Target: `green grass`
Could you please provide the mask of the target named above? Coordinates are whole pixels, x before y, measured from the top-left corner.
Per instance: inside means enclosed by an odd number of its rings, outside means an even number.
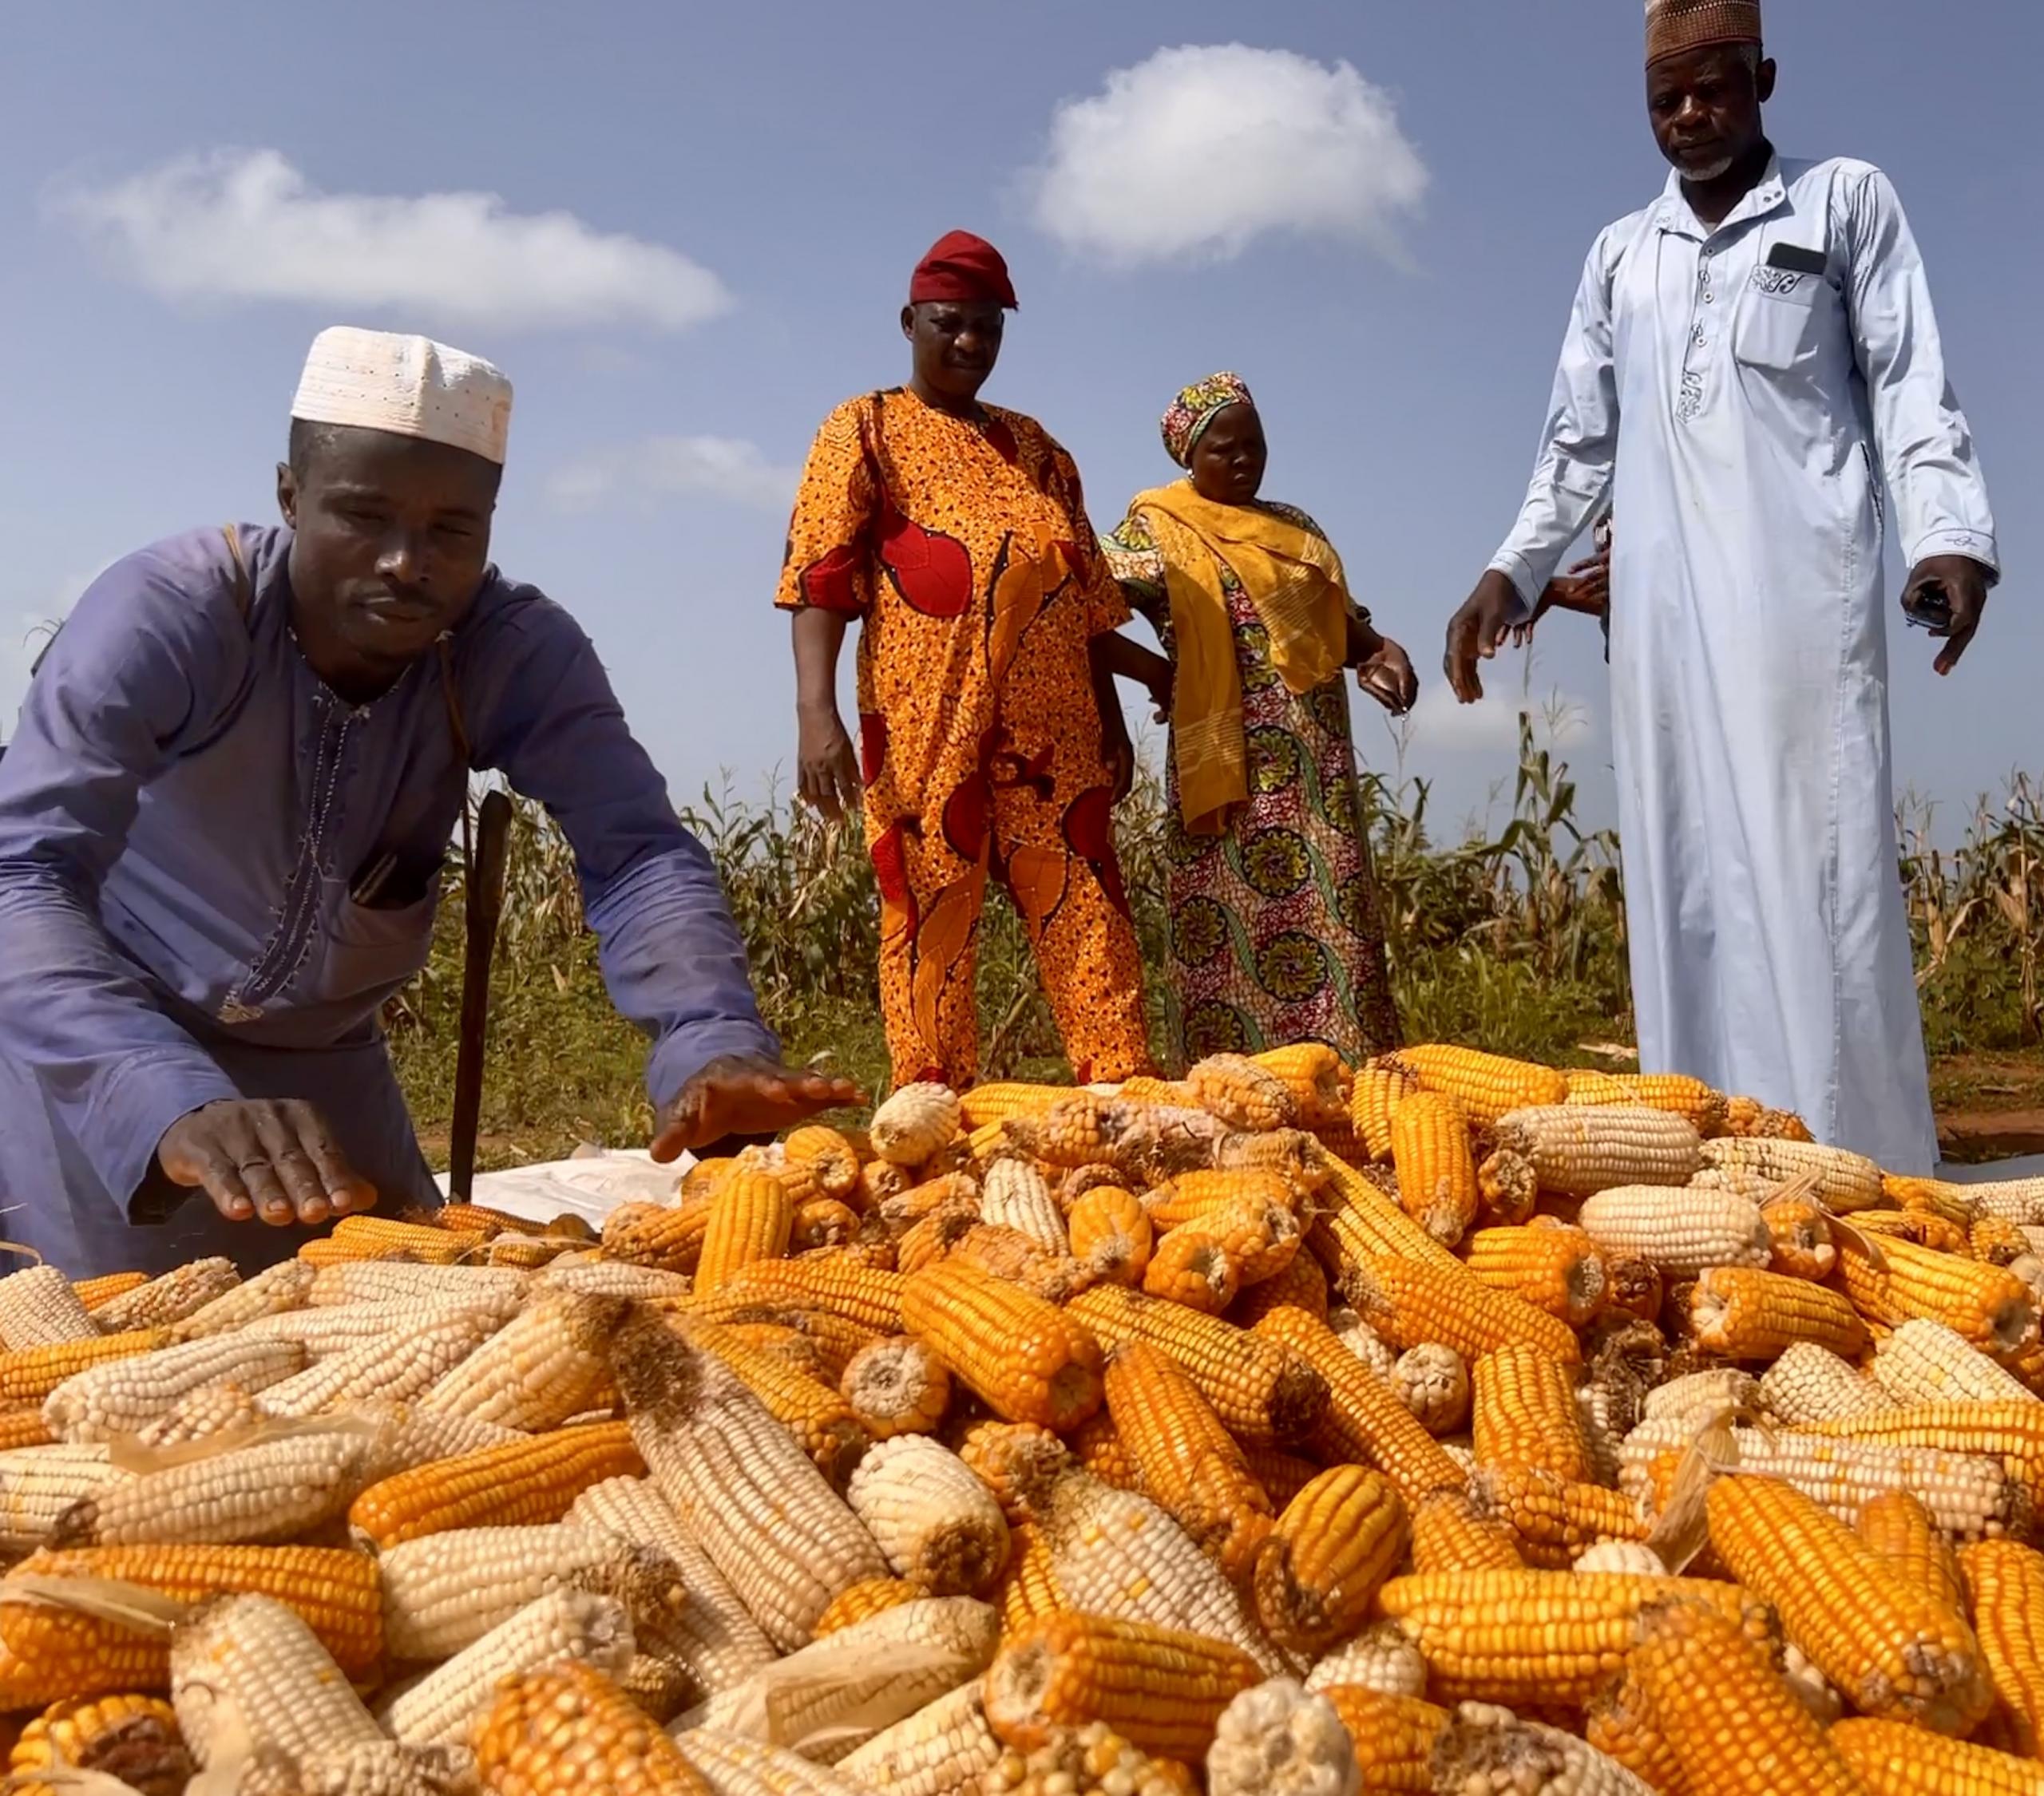
[[[1365,791],[1394,985],[1408,1038],[1462,1042],[1559,1064],[1600,1064],[1596,1049],[1631,1038],[1622,895],[1614,837],[1579,826],[1575,787],[1567,767],[1540,747],[1527,719],[1509,821],[1496,835],[1442,843],[1430,829],[1425,784],[1371,779]],[[582,1141],[621,1146],[644,1142],[652,1118],[641,1083],[647,1044],[608,1005],[575,888],[571,856],[542,815],[518,808],[495,974],[482,1126],[485,1165],[563,1155]],[[745,805],[726,791],[706,794],[683,815],[715,855],[745,940],[762,1008],[793,1059],[831,1066],[876,1092],[885,1088],[886,1060],[875,984],[878,903],[858,836],[789,803]],[[2028,778],[2017,777],[1998,805],[1982,800],[1957,852],[1933,850],[1927,806],[1903,805],[1904,864],[1927,1041],[1935,1057],[2020,1054],[2044,1042],[2044,802]],[[464,924],[458,873],[441,912],[430,967],[391,1006],[386,1019],[399,1073],[430,1153],[441,1161],[452,1098]],[[1014,912],[996,896],[981,935],[977,984],[987,1077],[1061,1077],[1060,1046]],[[1167,935],[1159,787],[1144,781],[1119,816],[1123,863],[1147,966],[1162,966]],[[1163,993],[1153,978],[1148,999],[1159,1061],[1166,1065]]]

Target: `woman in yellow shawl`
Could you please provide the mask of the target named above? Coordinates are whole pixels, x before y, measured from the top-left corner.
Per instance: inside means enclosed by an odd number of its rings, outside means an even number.
[[[1388,983],[1377,896],[1364,825],[1344,673],[1356,668],[1361,688],[1395,714],[1410,709],[1417,683],[1404,651],[1379,635],[1349,593],[1340,560],[1317,526],[1301,511],[1258,499],[1268,456],[1262,425],[1248,390],[1236,375],[1222,373],[1184,390],[1162,421],[1165,447],[1190,477],[1138,495],[1104,551],[1132,603],[1155,627],[1171,663],[1152,671],[1152,690],[1169,694],[1171,733],[1168,788],[1172,1021],[1185,1058],[1324,1041],[1352,1062],[1398,1045],[1400,1031]]]

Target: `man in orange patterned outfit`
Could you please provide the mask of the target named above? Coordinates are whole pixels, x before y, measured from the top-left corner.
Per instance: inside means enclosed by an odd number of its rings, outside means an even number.
[[[1017,904],[1077,1078],[1119,1080],[1149,1066],[1139,955],[1111,838],[1111,812],[1131,778],[1134,756],[1109,670],[1127,608],[1098,550],[1072,457],[1033,419],[977,402],[999,354],[1005,313],[1016,303],[1004,262],[984,240],[957,231],[941,239],[916,271],[901,325],[913,352],[909,384],[847,401],[827,417],[813,444],[794,509],[776,603],[793,613],[802,796],[833,817],[846,811],[862,788],[866,835],[882,899],[881,995],[894,1078],[969,1084],[978,1066],[973,952],[988,875],[1000,880]],[[858,667],[859,746],[856,753],[836,710],[835,667],[846,627],[862,620]]]

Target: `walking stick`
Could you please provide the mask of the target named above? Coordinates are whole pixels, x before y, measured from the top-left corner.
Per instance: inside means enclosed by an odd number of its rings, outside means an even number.
[[[465,947],[450,1157],[450,1198],[459,1203],[470,1201],[481,1106],[491,968],[502,904],[511,805],[504,792],[493,789],[484,797],[479,807],[473,850],[468,857],[465,898]]]

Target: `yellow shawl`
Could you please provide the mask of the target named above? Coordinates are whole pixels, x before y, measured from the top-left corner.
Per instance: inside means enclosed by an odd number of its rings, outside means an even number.
[[[1338,674],[1346,661],[1349,603],[1341,562],[1326,540],[1259,507],[1223,504],[1203,498],[1187,481],[1139,494],[1131,508],[1145,514],[1163,563],[1175,650],[1172,723],[1181,810],[1188,831],[1197,835],[1221,834],[1230,809],[1250,796],[1241,686],[1222,569],[1232,569],[1270,636],[1272,666],[1291,692],[1303,694]]]

